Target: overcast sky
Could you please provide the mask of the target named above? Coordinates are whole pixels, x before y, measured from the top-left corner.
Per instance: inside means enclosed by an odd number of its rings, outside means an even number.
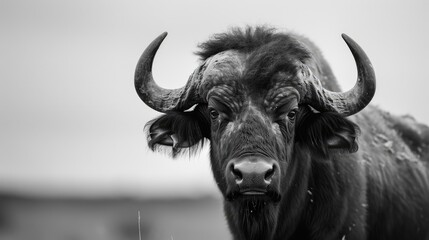
[[[198,43],[207,39],[211,34],[224,31],[233,26],[267,24],[285,31],[290,30],[307,36],[319,46],[332,66],[344,90],[352,87],[356,78],[355,62],[339,34],[347,33],[363,47],[373,62],[377,76],[377,91],[373,103],[395,114],[412,114],[419,122],[429,123],[428,94],[429,16],[429,7],[426,1],[334,1],[175,1],[111,1],[1,0],[0,8],[0,188],[6,190],[57,195],[88,194],[95,195],[116,194],[142,196],[210,194],[218,194],[213,182],[206,149],[195,157],[171,160],[165,155],[151,153],[146,146],[146,141],[142,130],[146,122],[159,115],[141,102],[134,91],[133,78],[136,62],[147,45],[163,31],[170,32],[155,59],[154,76],[161,86],[168,88],[182,87],[199,62],[193,54]]]

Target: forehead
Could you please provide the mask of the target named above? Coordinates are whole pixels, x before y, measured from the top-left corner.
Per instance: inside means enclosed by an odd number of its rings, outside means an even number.
[[[203,82],[212,81],[217,81],[229,79],[230,80],[237,80],[241,78],[245,72],[247,55],[234,50],[229,50],[217,54],[207,59],[203,65]]]
[[[300,84],[298,71],[299,65],[291,61],[285,64],[276,62],[265,62],[263,56],[247,53],[239,52],[235,50],[228,50],[215,55],[206,60],[202,67],[202,88],[204,92],[202,96],[209,98],[212,94],[224,96],[229,95],[235,98],[244,97],[261,99],[261,96],[272,98],[283,96],[296,93],[296,87]]]

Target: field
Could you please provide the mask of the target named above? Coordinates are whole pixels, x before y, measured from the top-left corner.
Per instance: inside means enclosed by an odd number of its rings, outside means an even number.
[[[5,196],[0,196],[0,239],[9,240],[119,240],[139,240],[138,215],[140,210],[140,231],[142,240],[183,240],[202,239],[209,240],[230,239],[223,213],[220,200],[210,198],[169,200],[148,200],[112,199],[93,199],[89,200],[75,199],[39,199]]]

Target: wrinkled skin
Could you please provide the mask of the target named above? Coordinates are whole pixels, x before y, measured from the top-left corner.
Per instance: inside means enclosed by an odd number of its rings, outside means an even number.
[[[344,197],[332,198],[339,191],[337,181],[342,182],[346,179],[329,178],[333,176],[319,176],[327,179],[328,186],[309,186],[312,180],[306,173],[310,171],[311,161],[317,162],[317,158],[323,161],[322,153],[315,150],[312,157],[310,154],[312,146],[308,146],[304,143],[297,143],[295,136],[298,121],[303,121],[301,116],[314,114],[310,108],[298,105],[300,99],[300,95],[296,88],[299,76],[292,73],[275,73],[263,86],[248,82],[244,79],[246,69],[243,62],[223,59],[227,64],[220,64],[212,71],[217,72],[216,79],[209,81],[213,84],[208,95],[208,110],[211,120],[211,161],[215,178],[221,191],[226,199],[224,206],[228,221],[236,239],[272,239],[275,235],[284,236],[291,235],[290,230],[299,218],[298,210],[304,211],[305,204],[312,200],[308,198],[309,189],[326,189],[326,198],[332,200],[323,204],[323,208],[333,207],[341,210],[327,214],[323,214],[323,219],[312,219],[321,223],[329,219],[328,223],[333,226],[318,226],[322,229],[306,229],[306,232],[313,231],[316,236],[330,237],[337,236],[345,231],[341,227],[342,220],[354,214],[347,212],[346,207],[341,211],[343,203],[348,201],[347,197],[353,196],[354,192]],[[247,155],[265,157],[276,160],[280,167],[280,186],[276,189],[281,195],[280,203],[266,196],[242,196],[230,199],[225,175],[228,174],[226,167],[230,160],[240,158]],[[331,148],[345,148],[346,144],[344,140],[331,133],[323,140]],[[343,134],[347,141],[354,141],[354,125],[350,123]],[[322,230],[335,227],[336,231],[327,236]],[[278,218],[282,219],[280,225],[286,222],[289,229],[282,229],[278,222]],[[349,168],[351,166],[337,166],[325,166],[334,173],[336,167],[344,167]],[[231,58],[236,59],[246,58],[234,52]],[[300,131],[307,131],[308,124],[302,123]],[[316,208],[311,215],[317,215],[318,211],[326,210]],[[361,182],[357,181],[357,190],[362,187]],[[284,212],[288,212],[284,217],[279,215]],[[223,78],[224,74],[228,77],[228,82]],[[276,227],[284,232],[275,231]],[[339,115],[335,117],[344,120]]]

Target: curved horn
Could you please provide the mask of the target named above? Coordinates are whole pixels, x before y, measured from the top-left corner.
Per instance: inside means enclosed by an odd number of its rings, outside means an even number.
[[[352,53],[356,63],[358,75],[356,84],[353,88],[346,92],[332,92],[323,88],[320,83],[318,85],[313,81],[304,81],[307,89],[308,103],[316,109],[322,111],[331,111],[336,112],[344,116],[350,116],[360,111],[367,106],[374,96],[376,87],[376,79],[373,67],[368,57],[361,47],[352,39],[345,34],[341,34]]]
[[[181,88],[175,89],[165,89],[157,85],[153,78],[152,71],[152,66],[154,57],[159,47],[167,35],[167,32],[164,32],[151,42],[151,43],[145,50],[138,61],[135,72],[135,87],[138,95],[148,106],[159,112],[166,112],[172,110],[183,110],[189,108],[196,102],[192,100],[193,81],[188,81],[187,85]]]

